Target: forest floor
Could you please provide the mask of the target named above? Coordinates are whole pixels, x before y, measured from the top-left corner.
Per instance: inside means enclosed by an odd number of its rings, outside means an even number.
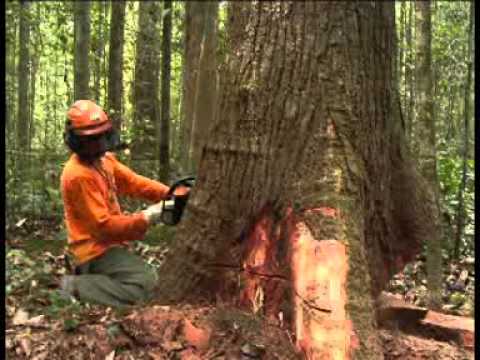
[[[296,353],[291,333],[278,321],[268,321],[260,316],[247,313],[224,304],[197,306],[182,304],[167,306],[151,304],[121,310],[69,301],[60,298],[56,292],[60,278],[66,273],[63,252],[65,242],[59,225],[52,225],[52,222],[24,221],[7,228],[6,249],[6,353],[8,359],[106,359],[191,359],[302,359],[301,355]],[[402,326],[390,321],[385,323],[379,331],[386,359],[474,359],[473,340],[468,344],[464,344],[455,337],[435,336],[435,329],[427,331],[425,325],[418,323]],[[467,257],[457,264],[450,264],[445,274],[445,293],[442,313],[461,315],[458,319],[468,321],[473,314],[474,269],[472,259]],[[424,261],[420,258],[393,279],[387,290],[397,298],[416,307],[425,305]],[[149,232],[146,241],[134,243],[131,248],[154,266],[160,265],[167,253],[172,231],[160,226],[156,233]],[[443,315],[431,312],[434,317]]]

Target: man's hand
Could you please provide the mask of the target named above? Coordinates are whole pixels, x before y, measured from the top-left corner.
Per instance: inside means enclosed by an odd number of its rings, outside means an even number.
[[[160,202],[153,205],[142,211],[146,218],[150,226],[158,223],[161,219],[162,209],[162,202]]]

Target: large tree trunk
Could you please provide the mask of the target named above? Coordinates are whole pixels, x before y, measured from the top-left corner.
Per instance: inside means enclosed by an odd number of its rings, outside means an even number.
[[[467,163],[469,151],[470,115],[471,107],[470,102],[471,94],[472,72],[472,44],[473,38],[474,2],[470,2],[470,13],[469,30],[467,51],[466,55],[467,61],[467,77],[464,90],[464,132],[463,137],[464,144],[462,158],[462,176],[457,198],[458,202],[456,218],[456,228],[454,250],[454,258],[458,261],[460,253],[460,246],[464,231],[465,223],[465,218],[464,193],[466,188],[467,174]]]
[[[89,68],[90,33],[90,1],[79,1],[74,3],[74,33],[75,41],[74,62],[75,60],[74,69],[75,74],[74,83],[74,100],[85,99],[89,99],[90,97],[89,81],[90,77]]]
[[[348,358],[376,359],[383,357],[375,330],[374,298],[385,285],[392,273],[398,270],[418,252],[426,230],[423,226],[429,219],[423,196],[423,184],[405,153],[398,109],[393,108],[394,3],[364,2],[242,2],[235,5],[240,11],[230,13],[229,55],[222,70],[219,105],[213,129],[199,164],[197,182],[178,230],[172,256],[166,260],[159,272],[158,298],[163,301],[196,300],[204,298],[239,299],[240,304],[271,317],[282,316],[294,331],[298,347],[311,359]]]
[[[121,129],[122,106],[123,86],[123,55],[124,37],[125,15],[125,9],[126,3],[122,1],[118,2],[112,2],[110,37],[109,60],[108,91],[108,110],[111,118],[116,129]]]
[[[185,29],[183,73],[182,116],[180,136],[181,162],[182,170],[187,171],[191,169],[190,147],[191,139],[191,135],[194,118],[194,113],[196,96],[195,95],[197,81],[200,53],[200,49],[203,33],[205,16],[204,15],[205,6],[200,1],[187,1],[185,4]]]
[[[166,0],[164,3],[164,13],[162,29],[162,62],[161,85],[161,117],[159,127],[160,132],[159,157],[160,161],[159,168],[159,180],[168,183],[170,170],[169,157],[170,159],[169,151],[170,133],[169,135],[170,125],[170,92],[171,70],[171,48],[172,26],[172,4],[171,0]]]
[[[140,2],[136,51],[134,97],[134,135],[132,147],[132,158],[149,159],[154,160],[157,156],[158,152],[157,129],[160,117],[158,93],[159,95],[160,45],[159,29],[161,18],[161,3],[153,1],[151,2]],[[155,169],[157,164],[151,163],[141,163],[145,166],[137,170],[147,171],[147,169]],[[153,176],[157,176],[157,174],[151,172],[146,175]]]
[[[438,205],[433,210],[434,227],[426,243],[427,251],[427,279],[429,294],[429,307],[436,309],[441,308],[442,298],[442,249],[439,198],[439,188],[436,165],[435,125],[433,115],[433,85],[431,55],[431,13],[430,2],[424,1],[415,2],[416,12],[416,91],[418,112],[412,144],[415,153],[417,153],[420,170],[429,184],[429,190]]]
[[[201,46],[197,80],[196,79],[195,104],[194,115],[191,134],[191,143],[190,147],[192,164],[192,170],[196,169],[201,156],[202,149],[208,136],[209,130],[213,121],[216,109],[217,66],[216,55],[217,57],[217,30],[218,2],[214,1],[208,1],[203,4],[205,8],[204,12],[205,18],[203,36]]]

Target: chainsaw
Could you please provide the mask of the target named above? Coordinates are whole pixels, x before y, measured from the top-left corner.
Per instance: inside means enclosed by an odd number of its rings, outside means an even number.
[[[166,200],[163,200],[162,207],[161,221],[167,225],[177,225],[181,218],[189,197],[190,191],[185,192],[175,193],[176,189],[181,187],[185,187],[189,190],[194,186],[195,182],[195,176],[186,176],[175,181],[171,186],[167,194]]]

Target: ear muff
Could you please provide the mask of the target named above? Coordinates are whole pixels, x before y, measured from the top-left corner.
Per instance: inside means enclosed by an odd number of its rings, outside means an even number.
[[[118,150],[121,144],[120,139],[120,137],[118,131],[113,128],[105,134],[106,139],[107,143],[107,151],[114,151]]]
[[[77,135],[75,135],[73,131],[71,129],[67,129],[64,133],[64,141],[65,143],[73,152],[78,153],[81,151],[80,146],[81,148],[80,143]]]

